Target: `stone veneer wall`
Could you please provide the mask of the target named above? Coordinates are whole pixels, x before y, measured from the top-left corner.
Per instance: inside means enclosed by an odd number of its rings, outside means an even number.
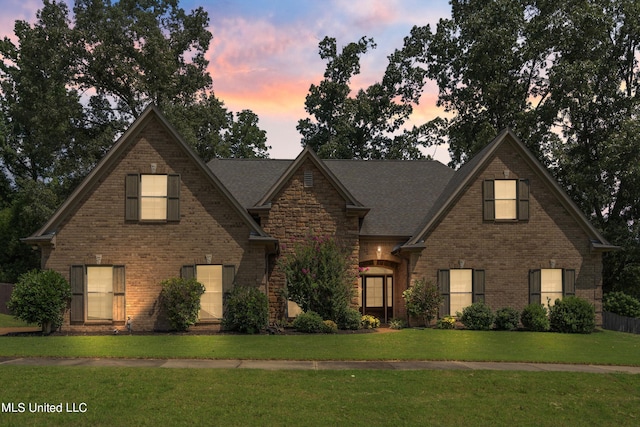
[[[222,195],[170,137],[159,123],[152,119],[136,137],[136,141],[83,199],[73,214],[62,224],[57,233],[55,250],[43,248],[43,268],[52,268],[69,279],[70,265],[96,265],[96,254],[102,254],[102,265],[124,265],[126,278],[126,315],[132,318],[134,331],[168,329],[168,323],[159,316],[158,297],[161,289],[159,283],[164,279],[180,276],[181,266],[191,264],[205,264],[205,254],[212,254],[212,264],[233,264],[236,268],[236,283],[255,286],[265,286],[265,259],[263,246],[248,242],[250,228]],[[127,173],[150,173],[150,163],[157,163],[157,174],[176,173],[181,174],[180,203],[181,220],[177,223],[147,223],[125,222],[125,177]],[[99,324],[69,325],[68,312],[63,328],[79,331],[112,330],[114,326],[123,327],[109,322]],[[215,329],[219,325],[208,325]]]
[[[464,192],[431,234],[425,239],[426,247],[412,262],[412,279],[426,278],[437,282],[437,270],[459,268],[459,260],[464,260],[464,268],[485,269],[485,302],[494,310],[507,306],[522,310],[529,302],[529,270],[550,268],[551,260],[555,260],[555,268],[576,269],[576,295],[586,299],[596,306],[597,322],[601,323],[602,297],[602,272],[601,253],[591,252],[589,236],[561,204],[544,181],[536,175],[524,160],[505,144],[498,151],[488,166]],[[504,170],[509,170],[509,179],[530,179],[530,220],[522,222],[503,222],[483,221],[483,179],[505,179]]]
[[[358,216],[347,216],[345,200],[311,160],[306,159],[290,179],[275,196],[271,202],[271,209],[261,215],[261,224],[266,233],[279,240],[282,255],[289,253],[310,234],[333,237],[352,249],[352,263],[355,274],[358,264],[359,241],[358,232]],[[285,284],[284,274],[278,266],[276,259],[272,259],[269,275],[269,295],[270,313],[272,320],[281,319],[284,315],[285,306],[279,295]],[[304,187],[304,174],[306,170],[313,174],[313,187]]]

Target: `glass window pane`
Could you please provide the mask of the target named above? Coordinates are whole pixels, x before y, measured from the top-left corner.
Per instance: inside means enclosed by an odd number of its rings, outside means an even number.
[[[391,277],[387,277],[387,307],[393,307],[393,278]]]
[[[87,267],[87,320],[111,320],[113,317],[113,271],[112,267]]]
[[[141,175],[141,197],[167,197],[167,175]]]
[[[366,307],[383,307],[383,277],[366,277],[365,281],[366,291]]]
[[[495,219],[516,219],[517,215],[517,205],[515,200],[495,200]]]
[[[516,180],[495,180],[494,183],[495,195],[495,199],[498,200],[512,199],[516,199]]]
[[[562,299],[563,295],[562,290],[562,269],[541,269],[541,302],[543,305],[550,304],[552,307],[557,299]]]
[[[198,265],[196,268],[196,276],[198,281],[204,285],[205,291],[201,298],[201,309],[199,315],[200,319],[218,319],[223,317],[222,267],[221,265]]]
[[[472,304],[472,297],[471,293],[459,293],[453,294],[453,292],[450,296],[450,312],[452,316],[455,316],[457,312],[461,313],[464,308]]]
[[[167,207],[167,198],[141,198],[141,219],[152,220],[165,220],[167,217],[166,213]]]
[[[450,272],[450,293],[462,292],[466,292],[471,293],[472,289],[472,269],[451,269]]]

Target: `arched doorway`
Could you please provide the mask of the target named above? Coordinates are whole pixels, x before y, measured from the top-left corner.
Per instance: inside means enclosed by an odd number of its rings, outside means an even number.
[[[383,266],[369,266],[363,268],[360,281],[360,292],[361,310],[363,315],[371,315],[377,317],[381,322],[386,323],[393,317],[394,283],[393,270]]]

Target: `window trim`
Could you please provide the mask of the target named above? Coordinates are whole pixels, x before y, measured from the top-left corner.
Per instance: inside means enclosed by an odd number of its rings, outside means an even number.
[[[70,307],[70,324],[85,324],[89,325],[106,324],[119,324],[125,321],[126,317],[126,269],[124,265],[99,264],[88,264],[86,265],[72,265],[70,268],[70,284],[72,293],[72,297]],[[113,269],[112,276],[112,292],[113,296],[112,311],[112,319],[88,319],[88,267],[110,267]]]

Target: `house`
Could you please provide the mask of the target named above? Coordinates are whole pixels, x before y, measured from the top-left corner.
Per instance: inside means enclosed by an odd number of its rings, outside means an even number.
[[[494,309],[509,306],[520,309],[529,303],[550,301],[573,293],[594,303],[600,321],[602,289],[602,252],[615,249],[600,235],[539,162],[509,130],[503,131],[481,152],[457,172],[433,160],[402,161],[321,160],[311,149],[304,149],[295,160],[243,159],[215,159],[205,165],[153,105],[141,115],[47,223],[25,241],[42,249],[42,268],[57,270],[70,280],[73,297],[63,328],[85,331],[110,330],[132,322],[134,330],[163,330],[169,326],[157,307],[161,280],[177,276],[196,277],[206,288],[196,329],[218,329],[223,311],[223,294],[235,285],[256,286],[268,295],[272,320],[292,315],[293,306],[280,296],[285,280],[276,260],[309,233],[334,236],[352,250],[352,267],[367,267],[358,282],[357,302],[362,312],[384,320],[407,316],[401,293],[417,278],[436,282],[445,298],[440,315],[457,312],[474,301],[483,300]]]

